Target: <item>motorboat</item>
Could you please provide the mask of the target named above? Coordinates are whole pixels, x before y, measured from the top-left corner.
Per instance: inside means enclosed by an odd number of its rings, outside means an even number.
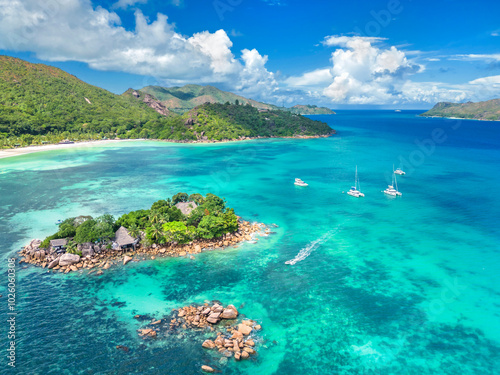
[[[407,173],[405,172],[400,168],[398,168],[394,170],[394,173],[400,175],[404,175]]]
[[[294,183],[295,185],[304,187],[308,186],[308,184],[304,182],[304,181],[299,178],[296,178]]]

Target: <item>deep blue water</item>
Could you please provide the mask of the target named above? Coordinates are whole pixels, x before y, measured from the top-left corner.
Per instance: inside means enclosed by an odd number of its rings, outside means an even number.
[[[109,269],[102,277],[52,274],[40,269],[17,267],[17,368],[9,372],[3,358],[0,373],[39,374],[196,374],[204,363],[230,374],[500,374],[500,195],[496,193],[500,187],[500,122],[489,122],[420,118],[417,111],[341,111],[336,115],[311,117],[328,122],[339,134],[326,139],[295,140],[279,139],[204,145],[184,145],[155,142],[137,142],[45,152],[0,160],[0,250],[3,262],[32,237],[42,238],[55,230],[55,220],[81,214],[121,213],[150,206],[154,201],[182,191],[219,194],[245,219],[279,225],[272,235],[234,249],[202,253],[193,260],[177,258],[133,263],[118,269]],[[263,324],[256,360],[219,365],[219,356],[201,349],[201,338],[188,332],[146,344],[135,334],[141,324],[132,318],[136,313],[161,317],[174,308],[209,299],[242,306],[241,313]],[[408,173],[397,181],[403,197],[389,199],[381,191],[390,183],[393,164]],[[356,164],[364,197],[359,199],[343,194],[353,183]],[[0,312],[6,317],[6,272],[0,287]],[[0,326],[2,348],[7,346],[7,324]],[[307,189],[293,186],[295,176],[309,183]],[[128,354],[115,348],[116,344],[130,346]],[[297,258],[293,266],[284,263]]]

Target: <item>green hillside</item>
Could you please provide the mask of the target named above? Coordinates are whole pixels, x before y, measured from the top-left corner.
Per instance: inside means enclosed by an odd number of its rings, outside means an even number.
[[[198,140],[204,137],[217,140],[228,139],[237,139],[245,137],[280,137],[330,135],[336,132],[326,124],[298,115],[279,110],[259,110],[248,104],[244,105],[239,105],[212,103],[207,103],[197,107],[183,115],[185,122]]]
[[[20,59],[0,55],[0,140],[14,139],[21,144],[38,143],[44,140],[50,142],[71,136],[78,139],[94,138],[98,136],[112,136],[124,134],[133,129],[140,129],[147,123],[152,126],[154,122],[159,122],[163,117],[145,104],[133,99],[113,94],[103,89],[88,84],[57,68],[41,64],[32,64]]]
[[[16,58],[0,56],[0,148],[58,142],[65,139],[76,140],[85,140],[109,138],[134,139],[139,138],[184,141],[239,139],[246,137],[260,137],[328,134],[333,131],[325,124],[278,110],[261,113],[247,100],[248,105],[227,104],[223,105],[211,105],[203,104],[182,116],[171,112],[149,94],[143,92],[139,93],[129,89],[124,95],[115,95],[103,89],[90,85],[59,69],[41,64],[32,64]],[[226,93],[214,88],[191,85],[199,92],[227,101]],[[239,97],[238,102],[243,104],[246,99]],[[195,98],[200,101],[205,96],[201,95]],[[192,94],[187,93],[185,98]]]
[[[307,115],[332,114],[335,114],[335,112],[328,108],[324,107],[318,107],[315,105],[296,105],[294,106],[286,109],[286,110],[296,114]]]
[[[134,91],[140,94],[148,94],[160,102],[163,106],[176,113],[182,114],[202,104],[209,103],[218,103],[222,104],[227,103],[235,104],[237,102],[240,104],[248,104],[258,109],[278,110],[288,111],[297,114],[307,115],[310,114],[336,114],[331,110],[324,107],[318,107],[314,105],[297,105],[290,108],[280,107],[270,104],[260,102],[237,95],[233,93],[224,91],[212,86],[204,86],[191,84],[180,87],[174,87],[148,86],[138,90],[129,89],[122,95],[129,96]]]
[[[136,91],[148,94],[152,96],[162,103],[165,107],[174,112],[182,114],[204,103],[224,103],[228,102],[232,104],[236,103],[237,100],[239,104],[249,104],[259,109],[278,109],[275,106],[262,103],[228,92],[221,90],[212,86],[205,86],[191,84],[180,87],[173,87],[169,88],[158,86],[148,86]]]
[[[500,99],[494,99],[489,101],[477,102],[457,103],[441,102],[437,104],[430,110],[420,115],[428,117],[432,116],[443,117],[451,117],[468,119],[487,120],[500,120]]]

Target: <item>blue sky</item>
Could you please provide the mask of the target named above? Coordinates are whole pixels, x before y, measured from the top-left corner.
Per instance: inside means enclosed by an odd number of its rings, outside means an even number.
[[[168,86],[190,83],[208,84],[262,101],[291,105],[299,103],[325,105],[332,108],[427,108],[439,101],[477,101],[500,97],[500,3],[491,1],[425,0],[345,1],[251,0],[111,0],[101,1],[79,0],[0,0],[0,53],[57,66],[90,83],[120,94],[129,87],[138,88],[153,84]]]

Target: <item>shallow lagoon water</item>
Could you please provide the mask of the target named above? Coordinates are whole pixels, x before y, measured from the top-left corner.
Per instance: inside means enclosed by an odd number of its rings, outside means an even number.
[[[497,374],[500,367],[500,271],[499,196],[500,130],[497,123],[418,118],[415,111],[341,111],[335,116],[316,116],[339,131],[333,138],[303,140],[281,139],[199,145],[141,142],[44,152],[0,160],[0,223],[2,263],[30,238],[41,238],[55,231],[55,220],[82,214],[98,215],[108,212],[115,215],[141,208],[180,191],[219,194],[245,219],[279,225],[271,235],[233,249],[201,253],[193,260],[179,258],[129,263],[126,267],[108,270],[103,276],[49,274],[46,270],[18,267],[17,373],[24,374],[195,374],[203,363],[212,365],[226,374],[289,374],[312,373],[363,374]],[[218,364],[220,357],[201,349],[201,340],[186,332],[147,344],[135,334],[141,323],[133,319],[133,314],[166,315],[173,308],[209,299],[242,306],[239,312],[263,324],[258,358],[242,363]],[[402,198],[388,198],[381,192],[389,182],[393,164],[407,170],[407,175],[397,179]],[[430,139],[436,128],[443,129],[445,140],[423,154],[415,142]],[[357,199],[344,194],[352,184],[356,164],[365,198]],[[310,184],[306,189],[292,185],[297,176]],[[131,347],[128,353],[115,349],[116,344]],[[0,309],[5,314],[6,302],[4,297]],[[299,259],[293,266],[285,261]]]

